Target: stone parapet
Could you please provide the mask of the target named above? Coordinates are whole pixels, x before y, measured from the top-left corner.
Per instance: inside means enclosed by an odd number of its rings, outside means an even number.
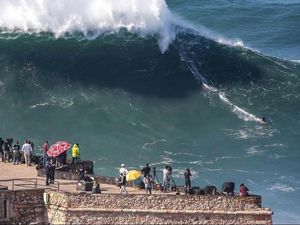
[[[77,224],[81,223],[92,224],[272,224],[272,214],[271,210],[260,207],[261,203],[261,196],[255,196],[244,197],[236,196],[206,196],[162,195],[128,194],[130,195],[110,194],[64,193],[60,192],[46,191],[49,196],[48,209],[48,216],[54,224]],[[60,215],[59,217],[54,215]]]
[[[246,197],[234,196],[213,195],[207,196],[160,194],[147,195],[145,194],[130,194],[126,195],[116,194],[105,194],[75,193],[38,189],[30,190],[0,191],[0,224],[10,225],[35,223],[36,224],[64,224],[68,225],[75,224],[209,224],[213,225],[222,224],[230,224],[234,225],[241,224],[253,224],[268,225],[272,224],[272,210],[261,207],[261,196],[250,196]]]

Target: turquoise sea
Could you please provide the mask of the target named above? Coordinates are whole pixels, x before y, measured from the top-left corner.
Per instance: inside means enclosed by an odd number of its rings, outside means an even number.
[[[3,138],[12,137],[21,141],[31,139],[39,149],[45,139],[52,143],[58,140],[66,140],[72,143],[79,142],[81,149],[81,158],[94,160],[95,172],[102,175],[116,176],[121,163],[125,163],[129,169],[140,168],[147,163],[157,168],[161,180],[161,170],[167,164],[173,167],[173,176],[177,184],[183,184],[183,172],[187,167],[192,170],[192,186],[216,185],[219,190],[224,181],[234,181],[237,188],[243,181],[253,194],[263,195],[263,206],[272,208],[274,223],[300,223],[300,168],[299,164],[300,154],[300,0],[294,0],[165,0],[3,0],[0,9],[0,134]],[[268,124],[259,123],[262,117],[267,117]]]

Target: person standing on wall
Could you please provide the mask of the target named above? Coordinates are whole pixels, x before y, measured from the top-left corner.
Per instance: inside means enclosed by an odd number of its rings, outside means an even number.
[[[45,165],[46,181],[46,185],[49,185],[51,183],[53,184],[54,183],[55,169],[55,165],[52,158],[48,159]]]
[[[10,156],[9,158],[9,153],[11,148],[11,144],[9,138],[7,138],[4,142],[4,158],[5,162],[9,162]]]
[[[166,166],[163,170],[163,190],[164,192],[169,191],[170,185],[170,179],[171,175],[170,173],[169,166]]]
[[[4,142],[1,136],[0,138],[0,152],[2,159],[2,163],[4,160],[4,155],[3,148]]]
[[[79,157],[80,153],[79,144],[77,143],[73,145],[72,150],[72,164],[75,164],[73,163],[77,164],[77,161]]]
[[[191,182],[190,177],[192,176],[189,168],[188,167],[184,173],[185,183],[185,194],[189,193],[188,192],[191,188]]]
[[[13,147],[13,163],[14,165],[19,164],[20,160],[20,148],[19,141],[17,141],[15,145]]]
[[[150,174],[148,174],[144,177],[143,181],[145,185],[146,194],[150,194],[151,196],[152,192],[153,180]]]
[[[27,139],[22,147],[22,151],[24,155],[25,162],[27,166],[31,166],[31,162],[30,157],[32,151],[32,147],[31,146],[28,142]]]
[[[143,173],[144,177],[147,177],[147,175],[150,175],[151,167],[150,169],[148,162],[146,165],[141,171]]]
[[[119,181],[120,189],[120,194],[128,194],[127,190],[126,189],[126,185],[127,181],[126,179],[126,175],[122,173],[120,173],[120,179],[119,177],[120,183]]]
[[[43,165],[44,167],[46,163],[48,158],[47,152],[49,149],[49,145],[47,140],[46,140],[43,145],[42,147],[43,153]]]

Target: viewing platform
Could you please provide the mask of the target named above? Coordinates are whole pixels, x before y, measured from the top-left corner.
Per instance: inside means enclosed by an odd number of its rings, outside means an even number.
[[[94,194],[90,191],[77,190],[78,181],[65,177],[75,175],[71,173],[62,171],[62,172],[57,171],[57,176],[62,176],[47,187],[41,171],[37,171],[34,166],[28,168],[25,164],[15,165],[0,162],[0,168],[1,172],[0,179],[0,185],[5,188],[0,190],[0,224],[72,224],[235,224],[259,224],[263,225],[268,224],[272,224],[272,212],[270,209],[261,207],[261,196],[253,195],[245,197],[237,196],[229,196],[217,194],[213,195],[176,195],[175,192],[165,193],[158,191],[154,191],[152,195],[146,195],[144,190],[138,189],[134,187],[127,187],[128,194],[119,194],[119,188],[113,184],[108,183],[113,182],[113,178],[107,178],[106,182],[103,177],[99,177],[101,190],[101,194]]]

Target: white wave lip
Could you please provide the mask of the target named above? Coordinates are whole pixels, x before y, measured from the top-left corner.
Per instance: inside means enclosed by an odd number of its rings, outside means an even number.
[[[165,51],[170,43],[175,39],[175,34],[172,27],[172,16],[164,0],[68,0],[1,0],[0,15],[0,27],[5,29],[14,30],[20,30],[26,32],[41,32],[46,31],[53,32],[57,38],[67,33],[80,32],[91,38],[107,32],[117,32],[124,27],[130,32],[134,32],[144,37],[151,36],[157,36],[161,50]]]

